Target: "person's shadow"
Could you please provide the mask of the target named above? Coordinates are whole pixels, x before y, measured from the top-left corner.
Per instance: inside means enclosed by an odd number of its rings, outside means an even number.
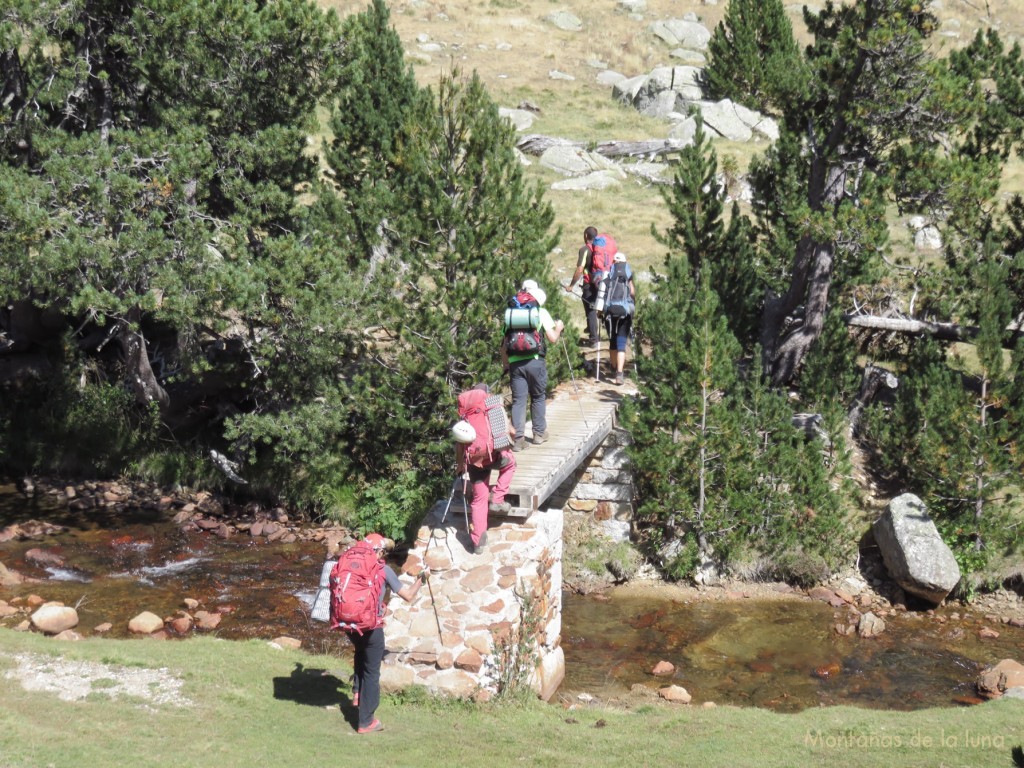
[[[308,668],[297,662],[289,677],[273,677],[274,699],[290,700],[303,705],[326,708],[338,705],[348,722],[354,727],[358,727],[358,711],[352,704],[350,689],[342,693],[342,688],[349,689],[349,685],[324,669]]]

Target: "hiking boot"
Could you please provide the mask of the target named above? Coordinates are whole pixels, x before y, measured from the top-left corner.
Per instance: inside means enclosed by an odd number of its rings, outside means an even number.
[[[512,448],[513,452],[520,452],[526,448],[526,442],[525,437],[519,437],[514,440]]]
[[[543,431],[535,432],[532,439],[532,443],[536,445],[540,445],[547,441],[549,436],[547,430]]]
[[[614,383],[617,385],[624,385],[624,372],[617,372],[615,378]]]
[[[490,502],[488,509],[489,513],[494,514],[508,515],[512,509],[511,505],[507,502],[504,501],[499,503]]]
[[[485,531],[481,536],[478,543],[474,544],[472,550],[473,554],[479,554],[484,552],[486,548],[487,540],[487,535]]]
[[[358,728],[358,734],[367,734],[383,730],[384,727],[380,720],[375,718],[368,726]]]

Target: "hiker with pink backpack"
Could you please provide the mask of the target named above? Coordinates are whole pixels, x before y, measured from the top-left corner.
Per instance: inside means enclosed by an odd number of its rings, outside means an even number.
[[[374,716],[380,700],[380,670],[385,650],[384,619],[385,611],[384,592],[386,587],[410,604],[429,575],[428,567],[422,570],[412,584],[403,586],[393,569],[385,563],[385,559],[395,542],[373,532],[341,553],[331,570],[328,582],[330,598],[330,626],[345,632],[355,648],[352,704],[358,708],[358,734],[368,734],[383,730],[383,724]]]
[[[458,396],[458,412],[461,420],[452,427],[452,436],[456,444],[456,470],[462,479],[464,499],[469,489],[473,495],[470,505],[472,520],[469,532],[473,553],[480,553],[485,549],[488,513],[509,514],[512,506],[505,500],[516,468],[515,459],[510,449],[514,432],[510,427],[499,396],[491,395],[487,384],[478,384]],[[499,474],[493,490],[490,485],[491,473],[496,470]]]

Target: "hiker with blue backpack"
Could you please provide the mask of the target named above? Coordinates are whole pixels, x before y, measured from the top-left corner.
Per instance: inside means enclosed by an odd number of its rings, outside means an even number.
[[[595,305],[599,285],[610,268],[617,248],[614,238],[609,234],[601,233],[592,225],[584,230],[584,243],[579,249],[576,269],[570,281],[565,287],[566,292],[572,292],[575,285],[581,281],[582,298],[586,319],[589,345],[594,349],[599,349],[600,342],[598,312]]]
[[[525,427],[527,404],[530,406],[533,432],[532,441],[536,446],[548,440],[546,413],[547,370],[545,356],[548,343],[557,343],[565,326],[561,320],[555,321],[544,307],[546,293],[532,280],[523,284],[530,290],[520,290],[510,301],[505,313],[501,351],[503,367],[509,374],[512,393],[511,419],[515,434],[512,450],[518,452],[526,447]]]
[[[632,273],[624,253],[617,252],[604,283],[598,303],[598,307],[602,314],[609,339],[610,353],[610,364],[615,372],[614,383],[621,386],[624,382],[625,353],[632,328],[632,323],[635,312],[635,287]]]

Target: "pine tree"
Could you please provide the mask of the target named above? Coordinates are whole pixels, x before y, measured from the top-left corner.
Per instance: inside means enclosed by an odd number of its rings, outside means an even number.
[[[748,220],[740,214],[738,205],[734,203],[727,226],[723,218],[722,187],[717,174],[717,156],[699,118],[693,144],[681,150],[675,166],[672,186],[661,192],[673,222],[663,234],[652,229],[653,236],[671,251],[685,254],[692,278],[698,282],[705,269],[708,279],[723,303],[730,330],[746,348],[753,346],[760,311],[758,261],[753,232]]]
[[[717,99],[726,98],[763,112],[778,114],[784,110],[788,102],[802,90],[802,80],[806,77],[803,64],[784,5],[780,0],[729,0],[723,20],[716,26],[708,45],[708,62],[704,70],[705,86],[710,96]]]

